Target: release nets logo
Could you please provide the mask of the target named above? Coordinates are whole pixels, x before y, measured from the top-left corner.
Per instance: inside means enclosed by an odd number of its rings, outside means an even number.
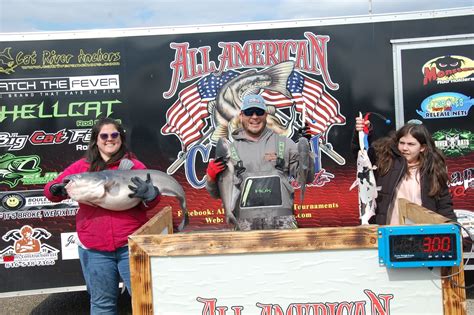
[[[18,229],[11,230],[2,236],[2,240],[6,242],[12,242],[12,244],[0,251],[0,264],[4,264],[6,268],[31,267],[36,266],[45,266],[54,265],[58,257],[59,250],[41,241],[51,238],[51,233],[42,228],[34,228],[29,225],[25,225]]]
[[[469,112],[470,107],[473,105],[474,101],[473,99],[467,96],[460,93],[450,92],[445,92],[441,93],[434,94],[426,98],[421,104],[421,110],[417,110],[417,112],[422,118],[427,119],[451,118],[467,116]]]
[[[467,57],[455,55],[438,56],[430,60],[423,65],[422,69],[423,77],[424,75],[423,85],[426,85],[432,82],[436,82],[437,84],[441,84],[459,82],[470,81],[474,80],[471,76],[474,72],[474,61]]]
[[[470,131],[457,129],[453,129],[455,128],[447,130],[441,130],[434,132],[432,136],[435,142],[436,147],[440,149],[446,156],[455,157],[463,156],[473,151],[474,151],[474,134]]]

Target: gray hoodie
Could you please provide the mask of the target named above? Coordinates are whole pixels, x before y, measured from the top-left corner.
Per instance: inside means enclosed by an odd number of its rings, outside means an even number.
[[[265,128],[261,136],[258,141],[253,141],[247,138],[243,129],[239,128],[233,132],[232,136],[234,140],[233,144],[238,153],[239,158],[242,161],[247,173],[258,173],[262,174],[269,173],[274,173],[276,169],[277,145],[279,141],[285,144],[283,153],[284,165],[282,169],[282,179],[284,185],[287,189],[289,194],[289,199],[286,203],[293,205],[293,193],[294,191],[289,182],[289,175],[296,178],[299,164],[298,160],[299,156],[297,149],[297,145],[290,139],[286,137],[280,136],[268,128]],[[206,188],[213,198],[220,198],[216,182],[206,182]],[[311,160],[309,164],[312,168],[310,173],[314,175],[314,160]],[[310,158],[314,159],[312,153]]]

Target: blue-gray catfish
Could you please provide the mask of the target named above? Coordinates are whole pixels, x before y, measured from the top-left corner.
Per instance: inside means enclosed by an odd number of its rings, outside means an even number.
[[[74,200],[81,203],[97,206],[114,211],[121,211],[129,209],[140,203],[141,199],[128,197],[134,192],[128,187],[132,183],[131,178],[138,177],[145,181],[149,173],[153,185],[157,187],[162,195],[176,197],[179,201],[184,214],[183,219],[178,228],[179,232],[187,225],[189,220],[184,190],[180,184],[171,176],[161,171],[148,169],[144,170],[107,170],[96,172],[88,172],[77,174],[67,176],[63,181],[67,182],[66,189],[70,197]]]

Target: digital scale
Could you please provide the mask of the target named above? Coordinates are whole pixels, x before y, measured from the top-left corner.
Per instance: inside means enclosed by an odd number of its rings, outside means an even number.
[[[388,268],[419,267],[451,267],[460,265],[462,256],[462,251],[460,230],[459,226],[452,224],[441,224],[437,225],[415,225],[393,226],[384,226],[378,228],[378,242],[379,264]]]

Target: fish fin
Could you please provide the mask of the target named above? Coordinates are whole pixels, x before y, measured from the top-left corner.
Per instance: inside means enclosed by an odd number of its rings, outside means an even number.
[[[261,87],[252,87],[254,88],[250,88],[246,90],[245,91],[242,95],[242,98],[246,96],[246,95],[255,94],[259,94],[259,93],[261,89]]]
[[[359,185],[359,179],[356,179],[350,187],[349,190],[351,190],[357,186]]]
[[[121,160],[119,166],[118,165],[118,170],[131,170],[134,165],[133,162],[129,159],[125,158]]]
[[[211,135],[211,138],[210,136],[211,141],[217,142],[220,138],[227,138],[228,136],[228,127],[221,124],[219,124],[215,129]]]
[[[209,101],[207,105],[207,109],[209,113],[213,113],[213,112],[215,108],[216,103],[215,99],[210,101]]]
[[[282,94],[288,98],[291,98],[291,94],[287,88],[287,84],[288,78],[292,72],[294,68],[294,61],[286,61],[275,65],[267,69],[262,71],[261,74],[269,75],[272,79],[271,85],[265,87],[265,89],[271,90]]]

